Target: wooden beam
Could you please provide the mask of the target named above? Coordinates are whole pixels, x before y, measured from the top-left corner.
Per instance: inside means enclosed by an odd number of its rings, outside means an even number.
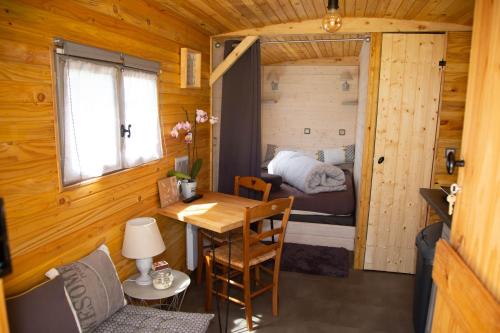
[[[215,70],[211,73],[210,78],[210,86],[212,86],[214,82],[218,80],[226,71],[230,69],[235,62],[260,38],[257,36],[248,36],[243,39],[233,51],[225,58],[223,62],[219,64]]]
[[[342,26],[336,34],[362,33],[379,32],[436,32],[459,31],[472,31],[472,26],[463,25],[451,23],[393,19],[386,18],[344,17],[342,20]],[[215,37],[242,36],[267,36],[278,35],[327,34],[331,34],[324,31],[321,27],[321,23],[322,19],[305,20],[307,21],[276,24],[255,28],[246,29],[220,34]]]
[[[454,319],[463,330],[465,332],[500,332],[500,304],[467,265],[456,251],[445,240],[440,240],[437,244],[432,275],[434,281],[438,288],[438,302],[444,301],[448,305]],[[437,327],[442,323],[436,322],[433,325],[433,330],[440,331]]]

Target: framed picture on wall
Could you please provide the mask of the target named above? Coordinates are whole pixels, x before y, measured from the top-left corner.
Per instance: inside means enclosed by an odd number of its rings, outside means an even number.
[[[194,50],[186,48],[181,48],[180,71],[180,88],[201,88],[201,52]]]
[[[158,182],[158,187],[160,199],[160,207],[163,208],[175,202],[179,201],[179,191],[176,177],[167,177],[169,178],[160,179]]]

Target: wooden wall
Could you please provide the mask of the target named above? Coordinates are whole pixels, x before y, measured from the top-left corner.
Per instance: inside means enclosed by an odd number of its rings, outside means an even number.
[[[441,101],[441,109],[439,119],[438,138],[437,138],[433,172],[433,179],[432,184],[433,188],[438,188],[442,185],[448,185],[456,182],[458,171],[451,175],[447,173],[445,165],[445,148],[453,148],[457,149],[456,156],[460,156],[467,85],[471,42],[471,32],[448,32],[447,41],[446,59],[447,63],[444,74],[444,78]],[[439,217],[434,211],[430,209],[428,223],[439,221]]]
[[[7,295],[12,295],[43,281],[45,271],[54,266],[69,262],[87,254],[103,242],[107,242],[121,279],[135,271],[134,262],[121,257],[121,249],[124,223],[132,217],[154,215],[158,206],[157,180],[165,176],[167,170],[173,167],[173,158],[186,154],[185,145],[167,135],[174,123],[185,118],[181,106],[191,111],[192,120],[195,108],[209,109],[210,92],[208,84],[209,70],[209,37],[183,22],[151,7],[148,1],[136,0],[111,1],[26,0],[26,1],[0,1],[0,194],[5,200],[14,272],[4,280]],[[166,157],[160,161],[102,177],[94,182],[67,190],[59,190],[55,132],[55,116],[51,58],[52,40],[55,36],[90,45],[124,52],[136,56],[161,62],[162,71],[159,83],[159,99]],[[203,51],[202,89],[179,89],[179,60],[180,46]],[[185,269],[185,231],[183,224],[162,218],[158,221],[167,246],[164,256],[177,268]],[[206,162],[199,177],[200,188],[209,188],[209,126],[205,124],[199,127],[199,154]]]
[[[311,150],[336,147],[355,143],[356,105],[344,105],[343,102],[354,101],[358,100],[358,66],[342,66],[326,65],[319,63],[313,63],[309,65],[295,65],[263,66],[262,81],[262,136],[263,154],[265,154],[267,144]],[[342,91],[342,82],[339,76],[344,72],[350,72],[353,79],[349,81],[350,91]],[[279,89],[274,92],[271,88],[271,80],[279,80]],[[310,128],[312,132],[308,135],[304,134],[304,128]],[[339,129],[345,129],[345,136],[339,136]]]

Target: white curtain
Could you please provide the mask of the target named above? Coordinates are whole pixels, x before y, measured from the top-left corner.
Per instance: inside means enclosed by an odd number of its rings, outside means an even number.
[[[62,130],[63,131],[62,144],[64,158],[63,163],[63,180],[65,185],[74,183],[122,168],[120,147],[119,118],[119,102],[117,84],[118,67],[73,59],[66,59],[64,66],[64,106]]]
[[[124,167],[131,167],[161,158],[163,154],[158,107],[157,78],[155,74],[134,70],[124,69],[122,73],[123,77],[124,101],[124,113],[122,123],[126,126],[131,123],[131,138],[124,138],[123,153]]]

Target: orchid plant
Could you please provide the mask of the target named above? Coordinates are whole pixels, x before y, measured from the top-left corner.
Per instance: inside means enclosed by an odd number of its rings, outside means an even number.
[[[195,180],[199,173],[202,166],[202,159],[198,158],[197,145],[196,147],[197,129],[197,124],[208,122],[212,125],[218,122],[218,118],[214,116],[208,116],[207,112],[200,109],[196,110],[195,122],[192,125],[189,121],[189,116],[187,110],[183,108],[186,115],[186,121],[180,121],[174,126],[170,132],[171,137],[176,138],[181,137],[187,146],[189,159],[193,161],[190,174],[189,175],[184,173],[172,170],[168,171],[168,176],[176,176],[178,179]]]

